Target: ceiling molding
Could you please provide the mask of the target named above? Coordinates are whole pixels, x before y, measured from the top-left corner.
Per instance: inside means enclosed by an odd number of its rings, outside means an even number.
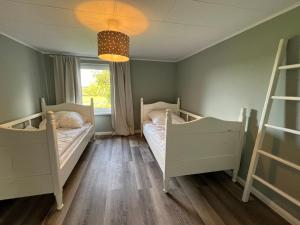
[[[76,56],[80,58],[89,58],[94,59],[98,58],[96,56],[84,55],[83,55],[79,53],[62,52],[57,51],[43,51],[42,53],[46,55],[53,56],[57,55],[64,56]]]
[[[161,62],[175,63],[178,61],[176,60],[162,60],[156,59],[142,58],[137,58],[133,57],[129,59],[131,60],[142,61],[146,61]]]
[[[300,2],[298,2],[293,5],[289,7],[271,15],[263,19],[258,22],[243,29],[218,41],[214,42],[214,43],[202,48],[201,49],[194,52],[176,60],[176,62],[179,62],[191,57],[207,49],[225,41],[238,35],[255,27],[264,23],[281,15],[294,9],[300,6]]]
[[[10,39],[22,45],[32,49],[33,50],[34,50],[42,54],[46,54],[44,52],[37,48],[22,41],[18,39],[7,34],[2,32],[3,31],[0,31],[0,35],[1,35]]]

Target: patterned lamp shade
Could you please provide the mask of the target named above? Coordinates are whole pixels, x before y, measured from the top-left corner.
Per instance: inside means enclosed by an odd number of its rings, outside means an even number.
[[[103,60],[107,61],[116,62],[125,62],[129,60],[129,36],[123,33],[115,31],[107,30],[98,33],[98,57]]]

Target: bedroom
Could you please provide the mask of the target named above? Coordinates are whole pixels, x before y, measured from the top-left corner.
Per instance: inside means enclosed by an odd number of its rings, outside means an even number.
[[[37,0],[0,0],[0,182],[0,224],[220,224],[299,224],[300,177],[299,172],[300,157],[299,130],[299,101],[295,101],[299,95],[299,70],[295,69],[280,75],[275,96],[296,96],[292,101],[274,100],[268,123],[296,131],[292,133],[267,127],[262,149],[286,161],[278,162],[264,155],[259,158],[256,174],[273,186],[267,186],[256,180],[248,202],[242,200],[245,185],[274,64],[281,38],[287,40],[286,55],[280,65],[300,65],[300,2],[295,0],[269,0],[259,1],[229,0],[219,1],[167,0],[85,1],[81,0],[61,1]],[[51,153],[59,151],[58,145],[52,135],[59,136],[54,119],[58,114],[51,115],[48,111],[77,111],[81,115],[83,109],[86,123],[92,126],[86,135],[74,148],[74,159],[64,162],[65,168],[59,168],[60,161]],[[167,170],[168,159],[161,160],[150,139],[153,135],[147,135],[143,129],[147,125],[149,112],[143,117],[143,109],[151,107],[160,111],[171,108],[176,113],[161,114],[165,149],[174,159]],[[129,46],[125,45],[129,62],[119,63],[99,59],[102,48],[111,45],[96,34],[107,29],[121,32],[122,37],[129,37]],[[219,127],[227,127],[211,137],[207,128],[200,134],[201,121],[207,121],[210,117]],[[94,97],[93,90],[96,72],[106,83]],[[214,150],[219,158],[218,163],[209,161],[207,155],[203,155],[202,149]],[[38,127],[42,119],[47,119],[50,125],[43,129],[31,130]],[[232,150],[231,146],[235,146],[236,155],[229,160],[224,154]],[[232,170],[238,170],[237,183],[231,182]],[[178,115],[184,120],[183,125],[171,124]],[[182,135],[176,134],[176,126],[186,128]],[[62,106],[56,105],[65,102],[81,103],[85,106],[67,104]],[[185,163],[181,161],[187,156],[196,163]],[[171,154],[184,148],[182,156]],[[161,101],[171,105],[150,105]],[[32,148],[24,145],[25,135]],[[88,99],[93,96],[94,111]],[[29,180],[33,177],[39,177],[35,184]],[[42,136],[44,140],[33,138],[35,134]],[[230,121],[234,127],[228,129]],[[283,195],[274,187],[284,191]],[[42,97],[46,101],[41,105]]]

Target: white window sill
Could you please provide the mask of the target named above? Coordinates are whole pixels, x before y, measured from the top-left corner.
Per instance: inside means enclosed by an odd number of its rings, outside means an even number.
[[[111,115],[111,109],[96,108],[95,110],[94,108],[94,115],[96,116],[107,115]]]
[[[95,116],[102,116],[111,115],[111,113],[94,113]]]

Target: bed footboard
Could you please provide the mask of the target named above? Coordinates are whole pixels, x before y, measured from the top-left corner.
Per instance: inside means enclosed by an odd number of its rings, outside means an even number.
[[[168,185],[168,178],[178,176],[225,170],[234,170],[234,174],[237,175],[239,167],[241,155],[244,131],[245,119],[245,109],[242,109],[240,119],[237,121],[226,121],[209,117],[199,118],[195,120],[181,124],[172,124],[171,119],[171,112],[167,110],[166,133],[166,149],[164,175],[166,192]]]
[[[1,127],[0,132],[0,199],[6,199],[34,195],[49,193],[53,192],[53,188],[51,178],[51,173],[48,150],[48,144],[46,130],[33,131],[20,129],[5,128]]]
[[[39,113],[32,115],[7,123],[0,125],[0,200],[21,197],[50,193],[54,193],[56,200],[58,209],[63,208],[63,186],[88,142],[95,135],[95,124],[94,117],[93,100],[91,100],[91,106],[86,106],[74,104],[65,104],[50,106],[46,106],[44,99],[42,99],[42,105],[43,113]],[[79,144],[73,147],[77,150],[67,166],[61,167],[59,157],[56,133],[56,126],[55,117],[53,111],[75,111],[81,114],[84,118],[86,122],[90,122],[93,126],[91,127],[86,135]],[[16,129],[20,124],[22,128],[27,124],[31,125],[31,120],[34,120],[41,116],[47,119],[47,124],[46,129],[34,129],[30,130],[22,129]]]

